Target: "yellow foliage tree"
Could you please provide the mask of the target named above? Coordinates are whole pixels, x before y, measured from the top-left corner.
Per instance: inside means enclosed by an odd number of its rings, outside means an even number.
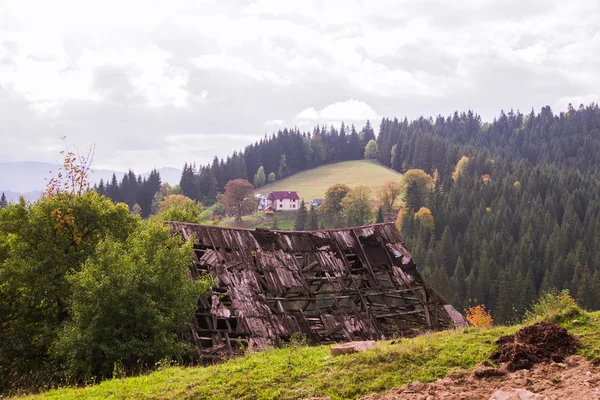
[[[176,206],[185,206],[189,201],[193,202],[193,200],[183,195],[179,194],[170,194],[165,197],[158,204],[158,212],[161,213],[166,211]]]
[[[464,173],[465,172],[469,162],[469,158],[465,156],[461,157],[461,158],[456,165],[454,172],[452,174],[453,180],[456,182]]]
[[[477,305],[466,310],[466,319],[473,327],[478,328],[491,328],[493,325],[493,319],[490,313],[486,310],[485,305]]]
[[[394,209],[394,207],[401,194],[401,190],[400,186],[397,182],[393,181],[389,181],[384,184],[382,188],[378,190],[377,195],[378,199],[381,201],[381,205],[384,212],[388,221],[391,213]]]
[[[415,215],[415,220],[419,222],[422,226],[430,230],[431,231],[433,231],[435,225],[434,224],[434,218],[431,212],[428,208],[424,207],[421,207],[417,213]]]
[[[420,169],[411,169],[404,174],[400,183],[400,186],[404,201],[404,205],[414,211],[416,211],[425,204],[425,202],[429,193],[433,187],[433,178],[424,171]]]

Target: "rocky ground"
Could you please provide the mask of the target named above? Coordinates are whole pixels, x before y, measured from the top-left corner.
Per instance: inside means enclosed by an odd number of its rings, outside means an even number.
[[[493,400],[600,399],[600,369],[587,359],[576,356],[566,357],[574,352],[579,341],[558,325],[541,322],[523,328],[513,335],[502,336],[497,342],[498,350],[491,358],[502,367],[496,368],[490,363],[483,363],[472,371],[451,371],[446,378],[426,384],[416,382],[399,389],[395,389],[386,394],[365,396],[362,400],[429,400],[446,399]]]

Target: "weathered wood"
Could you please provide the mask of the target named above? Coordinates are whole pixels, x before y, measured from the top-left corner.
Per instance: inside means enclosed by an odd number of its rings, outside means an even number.
[[[328,343],[380,338],[393,335],[414,334],[415,328],[434,329],[464,326],[464,319],[436,292],[422,280],[399,233],[393,224],[379,224],[356,228],[305,232],[236,229],[171,222],[171,233],[194,241],[194,259],[189,274],[194,280],[203,271],[207,271],[219,282],[208,297],[199,297],[196,319],[191,325],[190,341],[197,347],[200,358],[212,359],[238,353],[244,348],[256,348],[281,345],[300,333],[311,343]]]

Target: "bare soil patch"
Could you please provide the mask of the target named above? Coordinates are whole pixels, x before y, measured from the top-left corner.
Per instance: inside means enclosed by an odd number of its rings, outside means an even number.
[[[466,371],[451,371],[447,377],[427,384],[416,382],[399,389],[393,389],[384,395],[374,394],[361,398],[365,400],[448,400],[452,399],[489,400],[499,390],[509,392],[522,389],[541,396],[530,399],[547,398],[551,400],[568,399],[600,400],[600,368],[594,366],[592,362],[581,356],[570,356],[562,363],[553,362],[535,365],[531,370],[523,369],[512,372],[508,372],[479,377],[474,372]],[[490,368],[486,366],[479,366],[483,368]]]
[[[544,322],[540,322],[521,329],[513,335],[502,336],[497,342],[498,346],[498,350],[491,359],[499,363],[506,363],[505,368],[509,371],[515,371],[521,369],[529,369],[535,364],[551,361],[558,362],[564,361],[565,357],[574,353],[576,347],[579,342],[578,339],[568,334],[565,328],[558,325]]]
[[[513,335],[502,336],[497,342],[498,350],[491,358],[501,364],[502,368],[496,368],[489,362],[480,363],[473,371],[450,371],[444,379],[425,384],[416,382],[399,389],[394,389],[383,395],[372,394],[361,399],[366,400],[405,400],[471,399],[475,400],[508,399],[593,399],[600,400],[600,368],[596,367],[593,362],[579,356],[566,357],[574,352],[579,341],[559,325],[542,322],[522,328]]]

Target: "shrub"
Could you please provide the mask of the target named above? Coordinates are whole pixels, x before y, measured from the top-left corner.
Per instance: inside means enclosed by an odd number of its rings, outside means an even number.
[[[555,288],[544,292],[540,295],[539,299],[533,302],[529,309],[525,314],[524,319],[524,323],[533,323],[541,320],[552,323],[558,323],[577,318],[579,319],[586,318],[586,314],[578,307],[575,301],[571,296],[568,290],[559,291]]]
[[[170,195],[160,203],[159,213],[157,214],[157,218],[166,221],[172,221],[194,223],[200,223],[210,217],[203,213],[203,209],[201,204],[197,203],[193,200],[182,195]]]
[[[471,307],[465,310],[466,312],[466,319],[473,327],[478,328],[491,328],[493,325],[493,319],[490,313],[486,310],[485,305],[476,305],[478,306]]]
[[[23,386],[34,387],[50,383],[59,367],[49,355],[50,348],[56,340],[60,327],[70,316],[70,297],[73,291],[67,276],[79,272],[82,264],[93,254],[99,242],[108,237],[118,240],[125,240],[141,222],[129,212],[125,204],[115,205],[108,199],[92,191],[79,195],[60,193],[44,196],[35,204],[22,203],[9,205],[0,215],[0,392],[17,389]]]
[[[183,244],[180,239],[171,236],[169,230],[157,220],[146,223],[125,241],[107,239],[99,244],[94,255],[84,265],[82,270],[69,277],[73,292],[71,300],[72,319],[65,325],[54,348],[54,355],[64,362],[65,370],[73,380],[84,380],[94,377],[101,379],[112,376],[115,366],[119,366],[120,374],[139,371],[150,367],[163,358],[167,357],[180,359],[191,354],[192,346],[181,339],[181,334],[189,325],[195,311],[197,296],[204,293],[212,283],[209,279],[191,280],[187,274],[193,251],[191,242]]]

